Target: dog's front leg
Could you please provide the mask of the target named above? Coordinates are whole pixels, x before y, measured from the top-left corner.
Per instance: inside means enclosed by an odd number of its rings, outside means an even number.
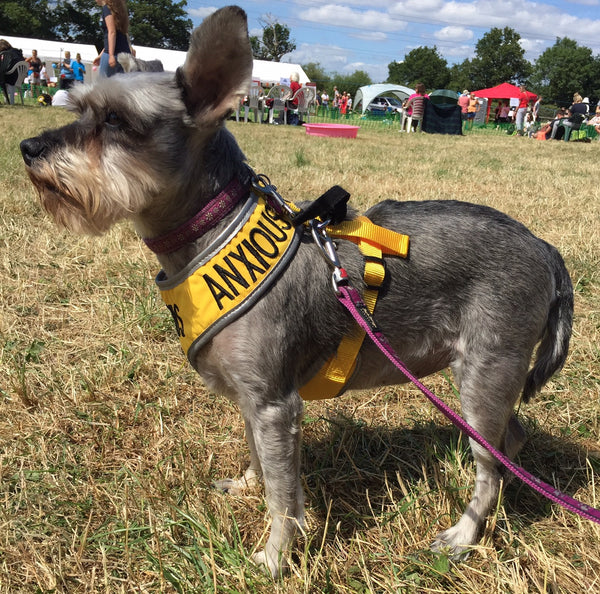
[[[256,486],[262,477],[262,471],[256,448],[252,427],[247,420],[245,426],[246,437],[250,452],[250,465],[241,478],[222,479],[214,482],[214,486],[223,491],[236,495],[241,495],[246,488]]]
[[[271,400],[267,403],[256,406],[252,412],[246,416],[246,425],[251,428],[249,443],[253,440],[265,484],[266,499],[272,520],[271,531],[264,549],[254,555],[255,562],[266,566],[275,578],[289,565],[286,557],[298,529],[304,529],[304,496],[300,480],[301,424],[303,404],[299,395],[295,393],[276,401]]]

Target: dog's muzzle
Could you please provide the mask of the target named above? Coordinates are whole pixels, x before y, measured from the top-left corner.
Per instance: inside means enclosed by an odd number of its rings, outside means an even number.
[[[47,145],[37,137],[26,139],[20,143],[20,149],[24,160],[27,166],[31,166],[35,160],[43,156]]]

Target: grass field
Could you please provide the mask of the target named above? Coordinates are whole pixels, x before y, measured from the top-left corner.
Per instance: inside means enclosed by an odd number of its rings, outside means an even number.
[[[291,575],[275,583],[248,560],[255,544],[264,541],[267,516],[262,489],[234,498],[211,489],[212,480],[242,473],[248,462],[243,426],[236,408],[219,395],[208,393],[186,362],[153,280],[159,266],[126,223],[100,238],[75,237],[57,229],[39,206],[18,152],[19,140],[70,120],[72,116],[57,108],[0,106],[0,371],[0,593],[79,592],[434,593],[600,592],[600,528],[549,503],[516,481],[510,483],[477,548],[466,563],[456,564],[428,552],[430,540],[459,517],[475,479],[467,441],[411,387],[388,388],[305,406],[303,468],[308,530],[295,547]],[[363,208],[382,199],[462,199],[497,207],[518,219],[561,250],[576,287],[575,323],[570,356],[562,372],[519,414],[530,435],[518,462],[544,480],[590,504],[600,506],[600,186],[598,182],[599,143],[541,142],[480,131],[461,137],[399,134],[377,129],[360,130],[357,140],[309,138],[302,128],[229,123],[254,169],[268,175],[287,199],[314,199],[335,183],[347,188],[356,207]],[[426,384],[456,408],[459,404],[448,376],[427,377]]]

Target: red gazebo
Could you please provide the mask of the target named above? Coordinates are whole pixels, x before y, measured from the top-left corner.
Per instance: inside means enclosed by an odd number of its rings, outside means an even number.
[[[494,87],[473,91],[473,93],[476,97],[487,98],[488,100],[486,119],[486,123],[489,119],[489,116],[492,99],[500,99],[505,100],[513,98],[519,98],[520,94],[520,90],[518,86],[513,85],[509,83],[503,83]],[[529,91],[525,91],[531,101],[537,100],[537,95]]]

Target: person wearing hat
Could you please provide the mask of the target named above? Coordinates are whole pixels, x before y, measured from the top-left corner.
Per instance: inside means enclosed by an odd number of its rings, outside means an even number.
[[[463,122],[467,120],[467,117],[469,102],[470,95],[468,90],[463,90],[463,91],[459,98],[457,102],[461,109],[461,117]]]
[[[586,106],[586,115],[589,114],[590,108],[589,103],[589,99],[588,97],[584,97],[582,103],[584,103]]]

